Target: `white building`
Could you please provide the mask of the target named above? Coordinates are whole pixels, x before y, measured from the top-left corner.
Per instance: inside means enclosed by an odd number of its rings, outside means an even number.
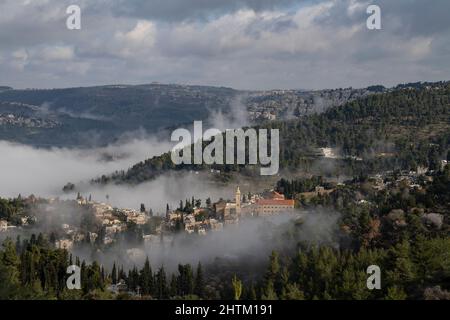
[[[64,249],[68,250],[72,249],[73,245],[73,241],[68,239],[62,239],[64,240],[59,240],[55,242],[55,247],[59,249]]]
[[[7,221],[3,220],[0,220],[0,232],[2,232],[7,231],[8,225]]]

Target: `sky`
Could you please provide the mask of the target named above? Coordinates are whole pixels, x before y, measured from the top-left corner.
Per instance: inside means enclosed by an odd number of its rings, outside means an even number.
[[[450,80],[450,0],[373,0],[369,1],[349,0],[81,0],[0,0],[0,84],[20,88],[47,88],[118,84],[139,84],[152,82],[225,86],[240,89],[313,89],[367,86],[377,84],[388,86],[406,82]],[[375,4],[381,8],[382,30],[370,30],[366,28],[367,6]],[[81,7],[81,30],[68,30],[66,26],[67,7],[74,4]]]

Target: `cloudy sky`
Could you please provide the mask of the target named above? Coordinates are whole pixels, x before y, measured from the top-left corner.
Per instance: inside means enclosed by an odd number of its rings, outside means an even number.
[[[241,89],[361,87],[372,84],[394,85],[402,82],[450,79],[450,0],[371,0],[138,0],[0,0],[0,85],[9,85],[18,88],[46,88],[125,83],[132,84],[153,82],[228,86]],[[75,3],[82,8],[81,30],[67,30],[66,25],[66,7]],[[382,30],[370,30],[366,29],[367,7],[371,4],[380,5],[382,12]]]

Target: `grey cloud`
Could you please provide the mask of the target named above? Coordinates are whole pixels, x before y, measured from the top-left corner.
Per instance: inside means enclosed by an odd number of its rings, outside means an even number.
[[[263,19],[259,19],[251,24],[245,29],[245,33],[253,36],[256,38],[260,37],[261,32],[266,32],[281,33],[286,31],[292,29],[298,28],[298,26],[292,19],[292,15],[287,15],[278,18],[267,21]]]
[[[334,5],[329,12],[329,15],[319,17],[316,21],[320,24],[324,24],[337,27],[342,26],[349,26],[357,24],[364,25],[367,17],[366,9],[369,4],[373,4],[377,5],[381,8],[383,29],[393,34],[405,37],[418,36],[425,36],[445,33],[450,31],[449,15],[450,9],[450,2],[446,0],[437,0],[433,1],[419,0],[379,0],[375,1],[361,0],[339,0],[334,2]],[[356,9],[349,15],[348,8],[353,5]]]
[[[381,6],[383,31],[370,31],[365,28],[367,4],[372,1],[340,0],[330,1],[261,1],[177,0],[171,1],[77,0],[82,7],[82,31],[70,31],[65,28],[65,6],[74,1],[36,0],[25,6],[24,1],[6,0],[0,4],[0,11],[9,13],[0,17],[0,83],[17,87],[60,87],[115,83],[128,83],[133,84],[154,81],[176,83],[220,85],[246,89],[291,88],[311,88],[360,86],[378,83],[393,85],[398,81],[443,80],[450,78],[450,24],[448,17],[450,2],[443,0],[430,2],[422,0],[374,1]],[[139,41],[127,39],[127,35],[136,27],[140,20],[149,25],[150,31]],[[60,47],[72,47],[74,52],[63,60],[48,51]],[[135,30],[135,35],[143,30]]]
[[[400,21],[397,32],[405,35],[414,36],[421,35],[423,36],[441,34],[450,32],[450,21],[449,17],[450,7],[450,2],[446,0],[436,0],[432,1],[416,0],[406,0],[392,1],[385,0],[379,1],[384,13],[388,19]]]
[[[298,5],[310,3],[318,1],[304,0],[211,0],[131,0],[117,0],[110,3],[110,8],[115,15],[122,16],[124,15],[155,20],[168,21],[195,20],[207,20],[242,9],[251,9],[256,11],[280,9],[286,9],[293,5]]]

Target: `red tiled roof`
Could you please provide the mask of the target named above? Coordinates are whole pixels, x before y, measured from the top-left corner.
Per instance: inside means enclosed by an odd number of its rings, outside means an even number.
[[[263,197],[266,199],[283,200],[285,199],[284,195],[277,192],[273,190],[271,191],[270,191],[263,193]]]
[[[273,198],[276,199],[283,199],[284,201],[284,195],[279,193],[275,191],[273,191]]]
[[[258,205],[281,205],[290,206],[294,206],[294,200],[285,200],[267,199],[260,199],[256,201],[257,206]]]

